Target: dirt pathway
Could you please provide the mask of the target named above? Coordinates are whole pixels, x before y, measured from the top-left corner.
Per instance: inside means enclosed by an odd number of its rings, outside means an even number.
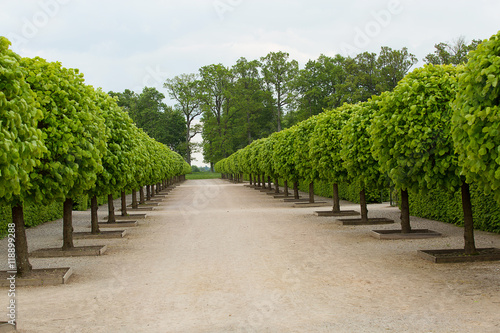
[[[331,218],[312,216],[313,208],[295,208],[252,189],[219,180],[186,181],[169,194],[166,201],[136,228],[130,230],[126,240],[77,241],[76,245],[108,244],[108,252],[99,258],[31,259],[34,268],[72,266],[74,274],[67,285],[38,288],[23,288],[18,291],[18,308],[19,332],[189,332],[500,332],[500,263],[486,263],[434,265],[418,258],[415,250],[462,246],[461,229],[450,225],[421,219],[411,220],[416,227],[431,228],[446,234],[442,239],[406,241],[382,241],[369,237],[369,231],[374,227],[345,227],[333,223]],[[30,249],[61,245],[61,220],[28,230]],[[477,232],[478,247],[500,246],[500,235]],[[384,205],[370,205],[370,214],[397,218],[398,210]],[[75,231],[88,231],[89,212],[75,212]],[[102,208],[99,216],[106,215]]]

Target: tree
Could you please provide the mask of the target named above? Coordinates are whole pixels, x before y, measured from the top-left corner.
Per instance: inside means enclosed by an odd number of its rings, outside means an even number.
[[[260,152],[265,139],[259,139],[254,141],[248,146],[250,151],[248,155],[251,169],[253,174],[256,175],[260,184],[260,180],[262,180],[262,184],[265,189],[265,179],[264,181],[265,170],[263,170],[263,166],[260,162],[259,155],[260,157]]]
[[[146,133],[152,137],[156,129],[160,114],[163,112],[166,106],[163,101],[166,96],[153,87],[144,87],[142,93],[137,97],[136,107],[133,118],[138,127],[144,129]]]
[[[106,130],[106,134],[107,148],[102,159],[103,170],[98,175],[94,186],[88,193],[91,198],[92,233],[99,233],[99,229],[97,221],[97,197],[105,195],[108,196],[108,223],[115,223],[113,199],[113,193],[120,192],[124,192],[137,178],[135,171],[139,162],[136,160],[141,157],[136,148],[139,143],[138,132],[132,120],[125,111],[117,105],[116,100],[101,91],[96,91],[96,97],[97,105],[101,111],[105,122]],[[122,207],[122,213],[126,214],[126,204],[124,211]]]
[[[138,117],[137,110],[137,104],[139,96],[136,92],[127,89],[122,93],[109,91],[108,95],[112,96],[117,98],[117,102],[118,106],[122,107],[129,115],[133,119]]]
[[[24,222],[23,203],[29,196],[30,181],[29,174],[40,163],[39,158],[47,151],[42,138],[42,132],[37,127],[38,121],[44,116],[37,106],[35,99],[36,95],[32,92],[29,85],[25,82],[27,71],[20,66],[20,56],[9,49],[11,43],[4,37],[0,37],[0,139],[2,148],[0,152],[0,202],[8,204],[12,207],[12,221],[14,225],[15,245],[15,267],[9,266],[9,270],[17,270],[19,276],[25,275],[31,271],[32,267],[29,261]],[[9,250],[9,263],[11,258]]]
[[[271,190],[270,179],[274,180],[275,184],[275,193],[279,193],[279,189],[278,180],[279,177],[275,169],[275,166],[272,159],[268,157],[272,156],[273,152],[275,148],[276,138],[273,134],[267,138],[261,140],[261,144],[257,156],[260,167],[264,174],[268,175],[269,190]]]
[[[151,88],[145,87],[142,93],[138,96],[136,110],[136,116],[132,118],[139,128],[142,128],[153,139],[168,146],[172,149],[180,153],[184,153],[183,149],[186,149],[185,144],[187,138],[185,134],[186,129],[186,121],[180,111],[167,106],[163,101],[165,96],[155,88]]]
[[[319,176],[318,170],[314,166],[314,162],[310,157],[310,145],[309,143],[318,121],[319,116],[313,116],[305,120],[288,129],[288,133],[292,138],[294,154],[292,156],[296,169],[300,175],[300,179],[305,181],[309,186],[309,199],[310,203],[314,203],[314,182]]]
[[[233,135],[232,129],[237,122],[235,122],[238,115],[237,109],[233,107],[234,101],[232,98],[231,92],[234,82],[234,76],[231,70],[225,67],[222,64],[203,66],[200,70],[200,95],[201,107],[203,110],[203,138],[205,147],[204,152],[205,161],[214,163],[223,158],[227,157],[233,153],[232,139]]]
[[[468,192],[468,185],[462,177],[459,169],[451,135],[451,121],[452,111],[450,103],[454,98],[456,93],[456,69],[451,65],[441,66],[426,65],[422,68],[418,68],[406,76],[391,93],[387,93],[382,96],[371,127],[370,132],[373,137],[373,155],[379,161],[382,172],[386,172],[397,188],[402,190],[402,230],[404,234],[411,231],[407,201],[408,197],[407,191],[416,192],[428,189],[439,188],[451,191],[461,188],[464,195]],[[467,254],[475,252],[474,239],[468,237],[473,229],[472,213],[464,205],[465,245]],[[467,202],[470,206],[470,195]]]
[[[378,88],[378,92],[379,94],[385,91],[392,91],[396,86],[400,80],[402,80],[409,71],[418,61],[415,55],[408,52],[408,48],[404,47],[400,50],[394,50],[386,46],[383,46],[377,60],[378,66],[380,70],[380,84]]]
[[[467,56],[469,52],[475,50],[480,42],[482,41],[474,39],[469,45],[466,44],[465,37],[461,36],[450,43],[440,42],[442,43],[435,44],[435,49],[433,53],[430,53],[423,59],[426,64],[443,65],[447,64],[458,65],[467,63],[468,59]]]
[[[500,32],[478,45],[477,50],[470,53],[470,58],[458,82],[458,91],[456,99],[453,104],[454,112],[452,122],[454,146],[458,154],[458,161],[462,171],[466,175],[468,182],[474,182],[487,194],[493,194],[497,201],[500,202],[500,88],[499,80],[500,74]]]
[[[316,124],[309,143],[309,157],[312,165],[319,178],[333,183],[333,213],[340,213],[340,200],[338,190],[338,184],[348,180],[348,172],[342,164],[342,159],[340,155],[342,139],[342,128],[349,118],[352,111],[352,107],[349,103],[344,105],[336,109],[326,111],[318,116]]]
[[[245,123],[244,130],[240,132],[245,135],[241,143],[238,142],[237,146],[241,149],[240,145],[244,143],[249,144],[255,139],[268,136],[273,130],[270,125],[272,121],[272,113],[270,109],[265,107],[265,101],[270,97],[268,92],[264,91],[263,87],[264,83],[262,78],[259,72],[260,62],[256,60],[249,61],[242,56],[232,68],[233,75],[235,76],[235,83],[231,92],[234,100],[234,106],[240,114],[240,121]]]
[[[196,134],[200,133],[200,128],[192,123],[202,112],[199,106],[200,102],[199,90],[200,88],[200,82],[195,74],[182,74],[171,79],[167,79],[163,86],[168,90],[169,96],[177,101],[176,109],[180,110],[185,117],[186,123],[186,133],[185,131],[186,139],[185,141],[186,145],[186,160],[189,165],[191,165],[191,151],[192,153],[191,141]]]
[[[290,126],[297,122],[307,119],[307,118],[320,113],[325,109],[331,109],[341,106],[347,99],[347,82],[348,74],[346,69],[347,59],[339,55],[332,58],[321,54],[316,61],[311,60],[307,62],[304,69],[299,70],[298,74],[293,82],[295,91],[297,95],[296,100],[296,111],[289,111],[289,115],[294,114],[294,118]]]
[[[273,134],[275,140],[272,158],[274,165],[274,169],[279,177],[287,181],[292,181],[294,188],[294,198],[299,200],[298,183],[300,179],[300,174],[298,170],[294,159],[293,142],[293,136],[289,134],[291,133],[289,128]]]
[[[373,120],[373,116],[378,106],[376,100],[379,99],[375,96],[373,100],[358,103],[352,106],[352,112],[350,117],[343,127],[341,132],[342,142],[342,148],[340,152],[340,156],[342,160],[342,166],[346,169],[350,179],[353,183],[356,182],[360,185],[360,195],[361,217],[362,221],[368,221],[368,213],[365,195],[365,190],[369,187],[373,188],[377,187],[381,188],[384,184],[385,177],[380,171],[379,163],[373,156],[371,152],[372,138],[368,132],[368,130]]]
[[[277,121],[277,132],[281,131],[282,127],[281,122],[285,107],[291,103],[292,99],[293,81],[298,72],[298,62],[295,60],[288,60],[290,54],[280,51],[278,52],[271,52],[266,56],[261,58],[262,66],[262,73],[267,86],[268,91],[272,93],[276,119]]]
[[[34,92],[43,114],[43,118],[39,121],[38,126],[43,132],[47,153],[40,159],[41,163],[34,168],[30,175],[31,186],[29,190],[29,196],[40,203],[45,204],[55,201],[63,202],[63,250],[73,249],[72,226],[72,211],[73,199],[91,189],[102,169],[101,159],[106,149],[104,121],[95,103],[95,92],[93,88],[84,84],[83,76],[78,70],[63,68],[60,63],[54,62],[50,63],[38,57],[33,59],[23,58],[21,64],[29,71],[26,80]]]
[[[380,93],[380,83],[381,79],[379,66],[376,53],[364,52],[357,55],[354,60],[356,62],[350,66],[350,78],[353,88],[352,96],[349,103],[354,103],[367,100],[371,97]]]

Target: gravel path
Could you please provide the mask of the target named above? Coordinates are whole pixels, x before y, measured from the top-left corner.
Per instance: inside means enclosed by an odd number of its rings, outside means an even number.
[[[500,263],[433,264],[417,257],[416,250],[423,249],[459,248],[463,246],[463,229],[448,224],[412,217],[412,225],[416,228],[430,228],[446,235],[440,239],[383,241],[370,237],[369,232],[374,226],[345,227],[334,223],[332,217],[318,217],[311,214],[319,208],[297,208],[252,189],[220,180],[191,180],[176,187],[165,201],[123,239],[107,240],[77,240],[74,245],[108,245],[108,252],[100,257],[48,259],[30,259],[35,268],[72,266],[74,273],[66,286],[18,288],[18,332],[88,332],[367,332],[500,332]],[[62,246],[62,221],[58,220],[27,231],[30,249]],[[389,217],[399,221],[399,210],[384,204],[369,205],[369,216],[374,217]],[[500,235],[476,232],[477,247],[500,247]],[[75,231],[89,231],[89,211],[74,213]],[[7,289],[1,289],[0,306],[8,306]],[[343,201],[344,208],[359,210],[359,206]],[[0,253],[6,253],[6,239],[0,241]],[[376,226],[375,229],[394,229],[397,225]],[[101,218],[108,214],[104,205],[99,212]],[[4,270],[7,257],[0,266]]]

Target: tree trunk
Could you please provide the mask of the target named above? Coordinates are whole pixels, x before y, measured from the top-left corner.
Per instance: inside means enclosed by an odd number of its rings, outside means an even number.
[[[464,245],[465,254],[470,255],[476,254],[477,252],[475,245],[474,232],[474,225],[473,220],[471,198],[469,185],[464,180],[461,186],[462,200],[462,204],[464,219],[464,235],[465,247]]]
[[[401,190],[401,217],[400,215],[401,223],[402,233],[410,233],[411,231],[410,218],[409,206],[408,191],[406,190]]]
[[[137,209],[138,207],[137,196],[137,192],[136,190],[132,190],[132,207],[133,209]]]
[[[96,197],[95,195],[91,197],[91,234],[99,234],[100,232],[98,222],[98,208],[97,195]]]
[[[310,182],[309,185],[309,203],[314,203],[314,182]]]
[[[272,177],[268,176],[268,186],[269,190],[272,190],[272,183],[271,178]]]
[[[159,194],[160,190],[160,182],[158,182],[156,188],[156,194]]]
[[[62,249],[63,251],[68,250],[74,248],[73,239],[72,213],[73,207],[73,201],[71,198],[67,198],[63,204],[63,244]]]
[[[284,196],[287,197],[289,196],[288,185],[288,183],[286,179],[284,182]]]
[[[247,137],[248,145],[251,144],[252,140],[251,131],[251,127],[250,112],[246,112],[247,124]],[[250,98],[247,97],[247,103],[249,103]]]
[[[277,131],[280,132],[281,130],[281,93],[278,89],[277,104]]]
[[[338,188],[338,184],[334,182],[333,187],[333,212],[340,212],[340,201]]]
[[[139,191],[140,197],[139,202],[140,204],[144,204],[145,202],[144,186],[141,186]]]
[[[146,188],[146,199],[148,202],[151,198],[151,189],[150,185],[147,185]]]
[[[294,199],[297,199],[301,198],[299,196],[298,186],[298,182],[294,182],[293,185],[294,195]]]
[[[266,186],[265,175],[262,175],[262,188],[265,189],[266,189]]]
[[[114,208],[113,196],[112,194],[108,194],[108,223],[116,223]]]
[[[249,175],[250,185],[253,185],[253,180],[252,176],[253,178],[252,174]]]
[[[150,192],[150,196],[152,199],[155,195],[155,185],[153,184],[152,183]]]
[[[281,193],[279,191],[279,182],[278,178],[275,178],[275,193],[277,194]]]
[[[126,216],[128,215],[127,210],[126,194],[125,191],[122,191],[121,194],[121,216]]]
[[[17,271],[18,276],[23,276],[29,273],[33,269],[29,261],[29,257],[28,246],[25,229],[23,208],[23,204],[19,204],[12,207],[12,221],[14,225],[15,247],[15,260]],[[9,270],[15,271],[16,269],[10,265],[11,261],[9,256]],[[9,255],[13,252],[9,252],[8,256]]]
[[[368,221],[368,212],[366,200],[365,189],[363,188],[360,192],[360,200],[361,216],[361,220],[364,221]]]
[[[257,187],[261,187],[260,175],[255,176],[257,177],[257,182],[258,180]]]

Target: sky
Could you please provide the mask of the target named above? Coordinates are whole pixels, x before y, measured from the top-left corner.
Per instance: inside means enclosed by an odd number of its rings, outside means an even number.
[[[500,0],[351,0],[347,1],[331,0],[253,0],[162,0],[98,0],[0,0],[0,35],[10,39],[15,53],[28,57],[40,56],[50,61],[60,61],[64,67],[77,68],[85,75],[86,83],[107,91],[121,92],[128,88],[140,93],[145,86],[155,87],[167,96],[165,103],[174,106],[163,86],[165,80],[184,73],[197,73],[201,66],[220,63],[232,67],[241,56],[251,60],[260,58],[272,51],[285,51],[303,67],[308,60],[315,60],[322,54],[352,56],[365,51],[378,53],[383,45],[397,50],[405,47],[420,60],[416,67],[423,65],[422,59],[440,42],[451,42],[462,36],[468,41],[475,39],[486,39],[500,30]],[[195,165],[203,165],[201,154],[195,154]]]

